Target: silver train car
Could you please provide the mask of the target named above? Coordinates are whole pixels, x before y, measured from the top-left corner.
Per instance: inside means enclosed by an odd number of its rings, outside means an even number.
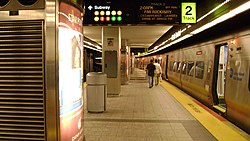
[[[204,104],[222,115],[239,127],[249,133],[250,133],[250,70],[250,30],[249,28],[242,31],[197,44],[190,46],[186,46],[180,49],[178,49],[162,54],[140,58],[137,59],[138,67],[143,68],[148,64],[150,59],[158,59],[163,69],[163,73],[162,77],[186,92]]]

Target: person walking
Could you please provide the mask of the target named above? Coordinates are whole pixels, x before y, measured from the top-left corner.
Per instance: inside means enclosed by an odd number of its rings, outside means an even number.
[[[154,84],[154,72],[156,68],[154,64],[153,65],[153,60],[151,59],[149,64],[148,64],[146,68],[146,72],[148,76],[149,89],[150,88],[152,88]]]
[[[155,59],[155,63],[154,64],[156,68],[155,73],[155,85],[158,85],[159,83],[162,72],[162,69],[157,59]]]

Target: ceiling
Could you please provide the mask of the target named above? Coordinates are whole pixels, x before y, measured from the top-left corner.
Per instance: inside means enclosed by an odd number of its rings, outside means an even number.
[[[155,42],[165,33],[173,26],[162,26],[156,25],[158,26],[121,26],[121,38],[127,40],[128,46],[130,46],[132,48],[147,48],[149,47]],[[102,36],[101,38],[102,31],[101,33],[102,26],[84,26],[83,28],[84,32],[84,36],[100,44],[101,44],[102,40],[101,42]]]

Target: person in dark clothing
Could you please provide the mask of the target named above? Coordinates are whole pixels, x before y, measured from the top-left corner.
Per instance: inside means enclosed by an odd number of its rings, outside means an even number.
[[[146,72],[148,76],[149,88],[152,88],[154,83],[154,72],[156,68],[154,64],[153,65],[153,60],[151,59],[149,64],[148,64],[146,68]]]

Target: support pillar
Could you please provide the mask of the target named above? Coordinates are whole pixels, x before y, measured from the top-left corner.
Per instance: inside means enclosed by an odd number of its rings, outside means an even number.
[[[120,51],[121,47],[121,28],[119,27],[102,27],[102,44],[103,48],[102,55],[103,56],[102,63],[102,72],[106,73],[107,75],[107,94],[110,95],[115,95],[119,96],[121,89],[120,64],[121,66],[120,59],[121,55]]]
[[[123,85],[128,84],[128,71],[129,73],[128,68],[128,61],[129,55],[128,51],[127,40],[123,39],[121,41],[121,67],[120,65],[121,69],[121,84]]]

